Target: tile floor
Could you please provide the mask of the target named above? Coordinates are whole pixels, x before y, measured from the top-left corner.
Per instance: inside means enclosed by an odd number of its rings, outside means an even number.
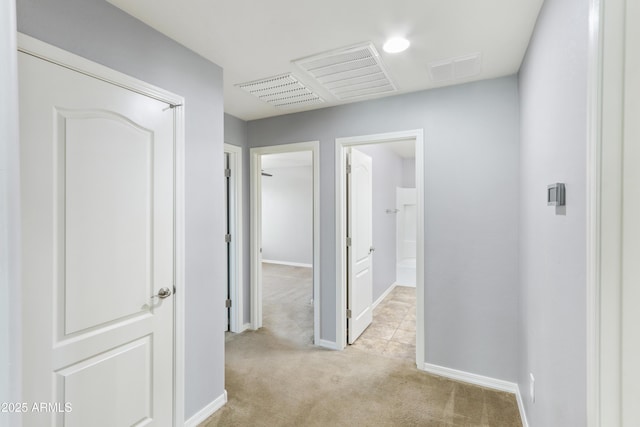
[[[401,359],[415,360],[416,324],[416,297],[415,288],[396,286],[374,310],[372,323],[355,342],[352,347],[373,353]]]

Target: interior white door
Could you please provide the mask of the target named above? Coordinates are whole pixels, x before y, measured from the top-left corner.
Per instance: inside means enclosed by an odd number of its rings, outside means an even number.
[[[54,404],[41,411],[30,410],[24,417],[24,426],[56,425],[73,426],[92,426],[171,425],[173,416],[173,375],[174,187],[174,112],[164,103],[106,82],[20,52],[19,58],[22,204],[23,352],[23,397],[29,405],[42,402]]]
[[[347,234],[351,240],[347,253],[348,278],[347,285],[347,309],[350,310],[350,315],[347,319],[348,337],[348,343],[352,344],[372,322],[372,305],[373,301],[372,278],[372,254],[373,250],[372,239],[372,194],[373,190],[372,171],[372,158],[358,150],[354,148],[350,148],[348,153],[351,172],[347,175]]]

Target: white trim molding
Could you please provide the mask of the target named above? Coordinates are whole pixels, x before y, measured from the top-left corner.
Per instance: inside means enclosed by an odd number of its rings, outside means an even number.
[[[425,186],[424,177],[424,129],[411,130],[351,137],[335,138],[335,183],[336,245],[335,249],[336,257],[336,344],[341,351],[347,345],[346,322],[347,277],[346,254],[346,151],[349,147],[381,143],[402,140],[415,140],[416,176],[416,232],[417,236],[416,269],[416,366],[424,365],[425,339],[424,311],[425,307],[424,258],[424,246],[425,242],[424,229]]]
[[[515,383],[484,376],[467,372],[432,364],[425,362],[422,368],[424,371],[447,378],[472,384],[514,394],[518,392],[518,385]]]
[[[272,260],[268,260],[264,259],[263,258],[262,263],[264,263],[289,266],[295,267],[312,268],[314,264],[303,263],[284,261]]]
[[[20,315],[22,305],[21,292],[21,242],[20,161],[17,48],[16,17],[16,2],[10,1],[0,3],[0,55],[4,64],[0,69],[0,140],[0,208],[0,293],[0,377],[0,402],[22,402],[21,388],[22,382],[22,320]],[[2,413],[0,425],[21,426],[21,413]]]
[[[517,389],[516,396],[516,398],[521,419],[521,420],[523,427],[529,427],[528,418],[527,420],[526,412],[523,401],[521,393],[519,388],[516,384]]]
[[[519,387],[517,383],[497,379],[467,372],[428,363],[425,362],[421,368],[424,371],[436,375],[450,379],[471,384],[496,390],[504,392],[513,393],[515,396],[522,422],[523,427],[528,427],[528,422]]]
[[[338,346],[336,342],[325,340],[323,339],[319,339],[316,344],[317,345],[321,347],[333,350],[341,350]]]
[[[320,345],[320,315],[321,311],[320,276],[320,167],[319,162],[320,156],[319,141],[305,142],[250,148],[250,253],[251,267],[251,329],[259,329],[262,325],[262,280],[261,269],[262,257],[261,250],[262,242],[261,236],[262,232],[261,209],[262,178],[261,155],[272,154],[308,151],[312,152],[313,194],[313,289],[314,311],[314,345]]]
[[[196,427],[207,419],[227,403],[227,392],[228,391],[224,390],[223,394],[207,405],[187,420],[185,421],[184,426],[187,427]]]
[[[185,156],[184,146],[185,142],[185,98],[84,58],[18,32],[18,50],[25,53],[86,75],[174,106],[175,157],[174,162],[175,184],[175,226],[174,235],[175,243],[174,274],[174,285],[176,289],[174,296],[174,372],[173,409],[174,425],[182,425],[184,418],[184,392],[185,352],[184,348],[185,318],[185,198],[184,190],[185,186],[184,168]]]
[[[623,218],[625,204],[623,175],[625,152],[625,70],[627,50],[627,20],[632,19],[632,28],[637,19],[628,14],[627,7],[635,3],[622,0],[589,0],[589,24],[587,110],[587,228],[586,232],[587,252],[587,305],[586,309],[587,337],[587,427],[600,427],[638,425],[625,423],[624,416],[625,401],[623,379],[625,374],[623,365],[625,346],[623,329],[624,245],[625,234]]]

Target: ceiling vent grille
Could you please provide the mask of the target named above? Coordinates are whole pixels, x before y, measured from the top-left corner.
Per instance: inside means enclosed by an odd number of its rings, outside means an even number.
[[[321,85],[339,100],[346,100],[360,97],[386,95],[397,91],[387,72],[375,47],[370,42],[296,60],[292,62],[322,84]]]
[[[450,81],[448,80],[463,79],[476,76],[481,72],[481,53],[475,53],[468,55],[429,63],[429,70],[431,78],[435,83]]]
[[[302,83],[290,73],[285,74],[263,79],[235,85],[238,87],[257,97],[263,101],[279,108],[292,108],[323,103],[323,99]]]

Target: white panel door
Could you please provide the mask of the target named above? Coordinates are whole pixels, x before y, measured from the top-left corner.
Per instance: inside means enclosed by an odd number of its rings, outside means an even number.
[[[347,234],[351,239],[351,245],[347,248],[348,260],[347,307],[352,315],[347,319],[348,335],[348,343],[352,344],[372,322],[372,305],[373,301],[372,278],[372,254],[373,250],[372,237],[372,158],[356,149],[350,147],[349,160],[352,169],[347,178],[347,207],[348,211]]]
[[[54,404],[42,411],[30,411],[24,418],[24,426],[52,425],[106,427],[140,425],[171,425],[173,416],[173,339],[174,221],[174,112],[164,103],[20,52],[19,57],[22,204],[23,318],[23,397],[29,404],[45,402]],[[156,296],[165,287],[164,298]]]

